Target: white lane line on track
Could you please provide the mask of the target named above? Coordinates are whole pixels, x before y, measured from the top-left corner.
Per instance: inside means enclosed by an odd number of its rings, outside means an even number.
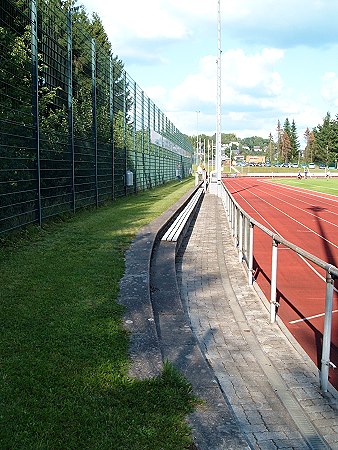
[[[251,192],[254,196],[276,210],[283,215],[294,221],[300,225],[316,235],[334,247],[338,249],[338,245],[335,244],[315,231],[308,227],[304,224],[288,214],[275,206],[271,203],[266,200],[263,199],[257,195],[255,193]],[[323,219],[321,220],[323,220],[331,225],[337,227],[337,225]],[[302,209],[294,206],[294,207],[303,211]],[[316,217],[314,214],[310,213],[308,214],[312,215]],[[282,200],[284,203],[288,203],[286,201]],[[241,194],[239,194],[239,195],[243,198]],[[255,210],[257,214],[259,212]],[[271,224],[269,224],[270,226],[271,228]]]
[[[310,191],[300,187],[299,190],[292,187],[288,186],[282,184],[274,183],[275,186],[278,186],[280,193],[287,198],[293,198],[284,191],[292,190],[290,191],[295,191],[299,194],[300,193],[305,196],[310,195],[314,197],[318,197],[324,203],[325,207],[325,212],[329,213],[334,216],[338,216],[338,212],[333,211],[333,209],[327,209],[327,202],[333,202],[338,203],[337,198],[325,197],[322,195],[318,195],[314,194]],[[299,207],[295,205],[292,205],[293,207],[298,209],[301,211],[314,216],[314,217],[320,221],[328,222],[330,225],[337,226],[336,224],[329,221],[319,216]],[[302,203],[311,207],[309,209],[314,206],[307,200],[297,199],[297,203]],[[259,180],[262,184],[267,186],[271,187],[271,182],[267,182],[266,180]],[[285,203],[289,202],[280,198],[279,200]],[[337,207],[338,205],[333,205],[333,207]],[[331,193],[327,195],[332,195]],[[318,206],[321,208],[319,205],[315,205]],[[270,194],[270,192],[267,193]]]
[[[320,313],[322,314],[319,314],[307,317],[300,319],[294,320],[289,322],[289,324],[294,324],[309,320],[320,317],[325,316],[325,313]],[[338,311],[338,310],[333,310],[332,313],[337,313]]]
[[[257,215],[274,231],[282,237],[284,236],[276,230],[268,221],[268,220],[263,217],[239,192],[236,193],[242,198],[244,202],[248,204],[251,209],[256,212]],[[326,278],[321,275],[303,256],[299,255],[298,255],[302,260],[322,281],[326,282]],[[278,211],[282,212],[283,214],[287,215],[277,208],[273,206],[273,205],[262,199],[257,195],[253,193],[253,195],[254,195],[259,198],[259,200],[263,201],[274,208]],[[331,242],[321,236],[320,235],[309,228],[305,226],[309,231],[314,233],[318,235],[320,237],[324,239],[329,243]],[[299,223],[300,225],[304,227],[304,224],[291,217],[289,217]],[[334,291],[338,293],[338,289],[334,287],[333,287]],[[338,248],[334,243],[333,245]]]
[[[333,194],[321,193],[314,193],[314,192],[302,187],[296,188],[289,186],[277,183],[273,183],[276,185],[281,186],[286,189],[293,191],[299,192],[300,191],[304,191],[304,193],[309,195],[310,196],[314,197],[318,197],[322,199],[324,198],[335,203],[338,203],[338,201],[337,196]],[[259,181],[263,183],[270,184],[271,186],[271,181],[265,181],[267,180],[260,179]]]
[[[337,228],[337,224],[318,216],[318,215],[313,213],[293,204],[291,204],[286,200],[281,199],[283,198],[279,198],[279,201],[287,204],[288,205],[292,205],[292,207],[297,209],[304,213],[308,214],[314,217],[320,221],[326,222],[327,223]],[[311,205],[309,209],[314,206],[312,205],[308,201],[300,200],[300,199],[296,201],[299,203],[303,203],[307,205]],[[326,209],[326,211],[335,216],[337,216],[338,214],[333,211],[329,209]],[[288,198],[290,198],[290,196],[283,192],[281,194]],[[278,188],[280,186],[283,188],[278,190],[283,191],[284,185],[281,185],[277,184]],[[262,191],[266,194],[267,193],[271,196],[273,195],[269,193],[271,192],[268,192]],[[330,199],[326,199],[325,197],[325,200],[332,200]],[[324,199],[323,197],[320,198]]]

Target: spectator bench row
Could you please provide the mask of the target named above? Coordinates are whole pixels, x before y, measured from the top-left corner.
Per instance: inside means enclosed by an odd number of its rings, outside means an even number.
[[[200,203],[203,197],[204,192],[202,186],[196,190],[196,191],[192,197],[184,208],[174,220],[162,237],[161,240],[164,241],[174,242],[178,242],[180,238],[184,233],[189,226],[193,216],[193,214],[197,207]]]

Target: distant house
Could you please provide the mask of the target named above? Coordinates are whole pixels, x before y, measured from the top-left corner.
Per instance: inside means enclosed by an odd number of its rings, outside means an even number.
[[[254,146],[253,149],[254,152],[261,152],[262,150],[260,146]]]

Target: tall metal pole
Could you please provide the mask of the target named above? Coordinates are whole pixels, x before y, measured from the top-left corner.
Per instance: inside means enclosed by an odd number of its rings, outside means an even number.
[[[41,171],[40,138],[39,108],[39,86],[38,65],[39,61],[38,50],[38,23],[37,4],[37,0],[31,0],[31,43],[32,65],[32,104],[33,126],[33,134],[36,152],[36,169],[37,173],[36,178],[37,183],[36,190],[36,196],[37,204],[36,208],[37,216],[37,220],[40,227],[42,224],[42,206],[41,183]]]
[[[74,128],[73,105],[73,75],[72,52],[72,9],[69,9],[67,13],[67,95],[68,117],[68,136],[69,148],[71,156],[72,198],[72,209],[74,214],[76,211],[76,197],[75,174],[75,157],[74,134]]]
[[[99,205],[99,192],[98,179],[99,181],[98,174],[98,150],[97,127],[97,77],[96,54],[96,42],[94,38],[92,38],[91,45],[92,70],[92,136],[94,148],[94,163],[95,171],[94,175],[95,179],[95,189],[96,207],[100,206]]]
[[[218,45],[217,70],[217,98],[216,117],[217,115],[216,124],[216,162],[217,182],[219,186],[221,182],[221,52],[221,19],[220,4],[220,0],[218,0],[218,13],[217,17]]]

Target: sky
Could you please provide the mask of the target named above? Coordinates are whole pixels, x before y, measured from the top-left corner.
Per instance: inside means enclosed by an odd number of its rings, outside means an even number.
[[[334,118],[338,112],[338,33],[337,28],[338,0],[285,0],[281,3],[274,0],[220,0],[221,22],[221,133],[234,133],[240,138],[259,136],[269,139],[270,132],[276,140],[277,120],[283,125],[286,118],[295,121],[300,142],[304,147],[304,133],[307,127],[311,129],[322,123],[327,111]],[[182,133],[192,136],[200,134],[214,135],[216,127],[218,32],[218,0],[126,0],[115,2],[104,0],[78,0],[78,5],[83,4],[89,15],[94,11],[100,16],[111,43],[114,55],[121,59],[128,74],[145,92]]]

